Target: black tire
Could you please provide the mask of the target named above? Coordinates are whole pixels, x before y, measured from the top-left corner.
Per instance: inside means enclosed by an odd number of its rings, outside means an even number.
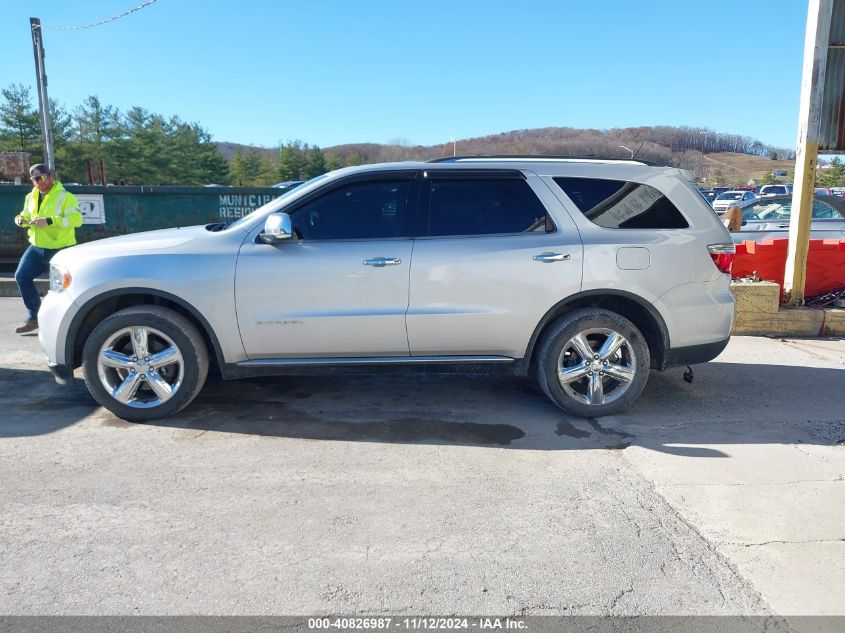
[[[570,413],[584,417],[597,417],[615,414],[629,407],[638,397],[646,384],[650,368],[650,358],[648,346],[641,333],[628,319],[608,310],[596,308],[577,309],[561,317],[551,324],[544,334],[537,352],[537,378],[542,389],[557,406]],[[602,356],[601,349],[607,342],[619,341],[620,336],[622,341],[616,351]]]
[[[82,356],[86,387],[98,403],[122,419],[139,422],[170,416],[184,408],[196,397],[206,380],[209,366],[208,351],[199,332],[186,318],[172,310],[158,306],[140,305],[127,308],[109,316],[99,323],[86,340]],[[137,349],[147,349],[147,355],[142,359],[134,356]],[[115,396],[123,388],[125,403]],[[100,352],[106,350],[108,355],[101,358]],[[152,366],[143,359],[151,358]],[[139,341],[133,343],[133,333]]]

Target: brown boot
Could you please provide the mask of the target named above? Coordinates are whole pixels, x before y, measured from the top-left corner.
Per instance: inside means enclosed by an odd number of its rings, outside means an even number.
[[[22,325],[15,328],[15,334],[22,334],[30,332],[38,329],[38,320],[26,320]]]

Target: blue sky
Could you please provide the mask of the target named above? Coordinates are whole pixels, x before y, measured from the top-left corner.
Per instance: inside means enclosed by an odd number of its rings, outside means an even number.
[[[604,129],[643,125],[704,126],[720,132],[747,135],[778,147],[795,148],[807,3],[795,0],[679,2],[500,0],[315,0],[292,2],[285,0],[163,0],[106,25],[79,31],[51,30],[99,21],[141,4],[145,0],[40,0],[36,4],[1,0],[0,13],[0,88],[16,82],[34,86],[35,72],[28,17],[39,17],[43,23],[49,96],[73,109],[89,94],[123,110],[136,105],[161,114],[200,123],[215,139],[271,147],[293,138],[323,147],[352,142],[384,143],[400,139],[412,144],[430,145],[517,129],[556,126]]]

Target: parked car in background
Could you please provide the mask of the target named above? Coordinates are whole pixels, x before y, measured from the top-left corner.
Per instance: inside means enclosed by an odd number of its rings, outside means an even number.
[[[760,199],[743,209],[743,224],[740,231],[731,233],[734,241],[739,242],[746,240],[761,241],[765,239],[775,239],[788,237],[789,224],[792,212],[792,196],[774,196]],[[814,195],[811,226],[811,239],[845,239],[845,200],[838,196]]]
[[[735,303],[729,288],[735,246],[727,230],[680,171],[626,160],[614,161],[474,157],[350,167],[319,176],[236,221],[122,236],[63,249],[51,260],[50,289],[38,314],[40,342],[58,382],[73,381],[73,369],[82,365],[87,387],[96,401],[123,419],[141,421],[173,415],[194,400],[210,371],[227,378],[372,368],[441,371],[450,367],[474,372],[483,367],[535,378],[550,400],[569,413],[592,418],[617,413],[636,401],[651,372],[715,359],[729,341]]]
[[[712,189],[704,188],[699,188],[699,192],[708,204],[712,207],[712,204],[715,200],[718,195],[719,194]]]
[[[272,185],[273,188],[288,189],[292,189],[304,183],[306,181],[298,180],[293,180],[287,181],[277,183]]]
[[[713,203],[713,208],[716,213],[720,215],[724,213],[727,208],[733,204],[737,204],[742,208],[754,202],[758,198],[752,191],[744,190],[733,190],[720,194]]]
[[[763,197],[781,195],[788,195],[793,193],[793,184],[769,184],[761,187],[760,190],[759,197]]]
[[[813,191],[814,191],[814,194],[821,195],[834,195],[834,191],[830,188],[822,187],[815,187]]]

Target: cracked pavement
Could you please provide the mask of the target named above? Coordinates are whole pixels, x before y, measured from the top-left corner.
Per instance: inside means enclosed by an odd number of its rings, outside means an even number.
[[[68,391],[57,387],[43,365],[36,337],[10,334],[20,312],[19,299],[1,298],[0,313],[0,475],[0,613],[9,614],[482,614],[513,615],[845,614],[845,414],[841,405],[845,341],[735,338],[717,361],[696,367],[692,385],[681,381],[682,369],[652,375],[641,400],[627,414],[588,421],[560,413],[530,381],[474,376],[301,377],[209,383],[195,403],[176,418],[144,425],[126,423],[94,405],[81,385]]]

